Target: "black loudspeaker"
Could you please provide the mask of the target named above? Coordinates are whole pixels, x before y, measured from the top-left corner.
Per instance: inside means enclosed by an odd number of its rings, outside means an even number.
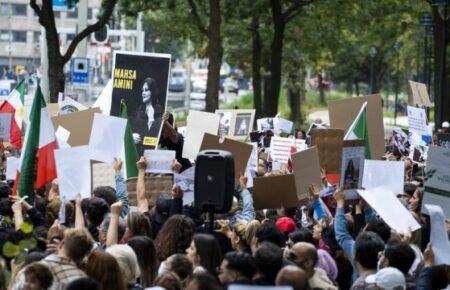
[[[214,210],[213,211],[217,213],[226,213],[231,209],[234,190],[235,179],[234,166],[234,159],[232,154],[228,151],[216,150],[203,150],[197,156],[195,170],[194,199],[195,206],[205,212]]]

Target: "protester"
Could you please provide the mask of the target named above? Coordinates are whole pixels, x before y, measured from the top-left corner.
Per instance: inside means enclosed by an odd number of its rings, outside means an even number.
[[[404,180],[397,197],[398,209],[411,216],[420,225],[408,231],[394,230],[396,221],[389,220],[380,209],[361,193],[350,201],[346,193],[327,171],[329,164],[318,172],[323,148],[319,148],[319,160],[316,167],[320,184],[313,184],[297,204],[277,204],[261,210],[259,191],[251,184],[260,178],[294,174],[292,181],[297,183],[292,159],[275,170],[276,161],[270,145],[274,132],[256,132],[258,149],[251,169],[239,173],[239,178],[234,178],[233,202],[230,210],[214,213],[213,229],[208,224],[211,213],[195,207],[197,185],[195,179],[203,178],[212,181],[213,176],[199,176],[193,169],[185,171],[198,163],[183,157],[184,136],[176,131],[175,116],[166,112],[162,117],[163,122],[157,150],[176,150],[176,160],[171,161],[170,188],[159,183],[160,174],[147,174],[147,168],[153,164],[143,156],[134,161],[114,159],[110,182],[66,199],[64,183],[71,178],[63,175],[47,182],[47,186],[25,193],[34,199],[23,199],[25,191],[14,196],[14,186],[0,181],[0,245],[11,269],[0,265],[0,290],[6,288],[6,273],[10,272],[9,290],[23,289],[80,290],[86,289],[119,290],[161,289],[170,290],[209,290],[228,289],[230,285],[291,286],[294,290],[307,289],[367,289],[418,290],[446,288],[450,281],[450,266],[442,263],[443,251],[450,251],[435,244],[434,231],[449,234],[449,227],[435,229],[438,225],[423,210],[428,202],[425,184],[430,177],[425,159],[417,161],[409,157],[410,144],[401,143],[409,137],[397,131],[398,136],[389,140],[383,160],[398,160],[404,162]],[[314,139],[299,128],[291,138]],[[284,194],[283,187],[268,188],[272,197]],[[0,149],[3,160],[12,153],[10,149]],[[183,181],[189,173],[194,175],[194,180]],[[346,178],[353,183],[355,176]],[[136,178],[135,190],[131,181]]]

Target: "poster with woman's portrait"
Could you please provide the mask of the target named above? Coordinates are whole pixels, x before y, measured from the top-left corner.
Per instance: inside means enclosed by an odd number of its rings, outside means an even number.
[[[243,140],[247,138],[250,132],[253,128],[253,124],[255,115],[255,109],[235,109],[229,110],[221,109],[214,112],[220,116],[220,127],[219,132],[222,137],[226,137],[238,140]]]
[[[365,153],[364,140],[344,140],[340,178],[340,185],[344,190],[344,192],[346,199],[354,199],[358,198],[357,189],[361,189],[362,185],[362,179],[364,167]]]
[[[161,130],[163,123],[162,118],[163,114],[166,110],[167,100],[168,80],[170,71],[171,55],[167,54],[143,53],[116,51],[114,55],[112,77],[113,75],[113,84],[111,110],[111,115],[118,116],[120,112],[120,103],[123,99],[127,105],[127,113],[133,136],[139,156],[142,156],[144,149],[153,149],[157,147]]]

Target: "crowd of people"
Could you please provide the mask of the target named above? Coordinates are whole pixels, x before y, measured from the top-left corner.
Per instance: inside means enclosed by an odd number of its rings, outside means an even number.
[[[309,205],[256,211],[253,205],[252,190],[247,188],[247,176],[241,176],[236,188],[232,209],[226,214],[217,215],[214,229],[207,227],[207,215],[191,205],[183,205],[183,193],[178,186],[174,186],[172,192],[158,196],[154,205],[149,203],[145,179],[147,163],[143,156],[136,164],[139,172],[136,189],[136,206],[131,206],[128,198],[126,182],[122,174],[122,162],[118,159],[114,162],[116,187],[101,186],[94,189],[90,198],[64,202],[59,195],[58,181],[54,180],[49,186],[27,194],[34,197],[31,202],[12,194],[13,180],[0,183],[0,244],[3,258],[0,269],[0,289],[29,290],[63,289],[68,290],[122,290],[129,289],[204,290],[229,289],[232,285],[291,286],[293,290],[312,289],[383,289],[390,290],[413,289],[445,289],[450,282],[450,265],[436,265],[430,239],[429,218],[421,213],[424,181],[423,170],[417,170],[418,164],[410,162],[407,157],[390,153],[385,159],[405,159],[405,181],[403,195],[398,197],[421,225],[421,229],[401,235],[391,229],[364,200],[348,203],[341,188],[329,184],[323,174],[323,189],[311,185]],[[173,164],[173,170],[180,172],[192,166],[187,159],[182,159],[179,149],[183,147],[183,136],[174,129],[172,116],[165,114],[161,144],[177,151],[177,159]],[[288,167],[276,173],[270,171],[270,163],[261,147],[259,151],[258,175],[285,174],[290,171]],[[332,210],[325,210],[326,205],[321,201],[321,191],[332,192]],[[6,148],[2,150],[3,162],[7,156],[18,154],[17,150]]]

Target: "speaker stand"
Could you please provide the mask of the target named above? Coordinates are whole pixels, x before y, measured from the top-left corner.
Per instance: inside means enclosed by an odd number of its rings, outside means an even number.
[[[212,234],[213,234],[214,228],[214,222],[215,206],[212,204],[206,204],[205,206],[204,204],[204,209],[208,214],[208,221],[206,225],[208,231]]]

